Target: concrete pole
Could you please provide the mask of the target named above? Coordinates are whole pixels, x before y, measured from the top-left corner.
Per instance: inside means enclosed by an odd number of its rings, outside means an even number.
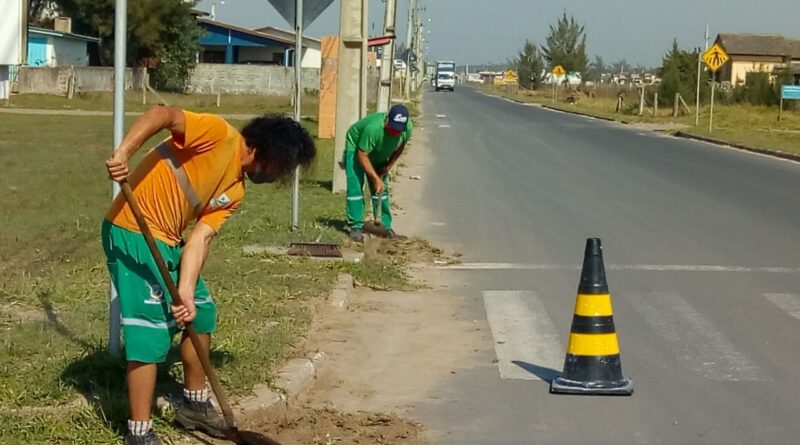
[[[364,28],[363,24],[366,0],[341,0],[340,19],[340,38],[339,55],[337,69],[337,90],[335,136],[335,153],[333,164],[334,169],[332,191],[336,193],[344,191],[346,187],[346,179],[344,170],[340,164],[344,153],[346,134],[350,126],[361,118],[361,98],[362,48],[364,44]]]
[[[302,81],[303,36],[303,0],[296,0],[295,29],[296,37],[294,66],[295,74],[295,89],[294,112],[294,119],[299,123],[301,119],[302,94],[303,90]],[[297,230],[299,226],[299,203],[300,171],[297,167],[294,172],[292,195],[292,203],[291,224],[292,230]]]
[[[368,25],[369,21],[368,12],[368,0],[362,0],[361,9],[361,23],[362,29],[361,33],[362,37],[361,52],[360,92],[360,96],[361,100],[360,105],[360,118],[366,117],[368,110],[368,105],[367,101],[368,97],[368,76],[369,72],[368,65],[368,42],[369,34]]]
[[[380,79],[377,109],[378,112],[387,112],[390,107],[391,101],[392,69],[394,60],[395,45],[393,37],[386,46],[383,47],[383,51],[380,70]],[[396,8],[396,4],[397,0],[386,0],[384,36],[395,36]]]
[[[405,45],[409,54],[407,58],[407,63],[404,86],[404,99],[409,101],[411,90],[410,91],[411,84],[411,69],[410,62],[411,58],[410,53],[412,50],[412,43],[414,19],[416,11],[416,0],[409,0],[407,32]]]
[[[702,52],[698,56],[697,77],[696,100],[696,107],[695,126],[699,126],[700,102],[701,73],[702,71]],[[708,50],[709,40],[709,26],[707,23],[705,34],[705,49]]]
[[[114,73],[113,125],[113,150],[117,150],[124,137],[125,82],[126,70],[127,12],[127,0],[116,0],[115,6]],[[116,358],[120,352],[120,342],[121,320],[119,301],[117,291],[112,283],[109,293],[109,336],[108,343],[109,353]],[[115,199],[120,191],[119,183],[112,181],[112,195]]]

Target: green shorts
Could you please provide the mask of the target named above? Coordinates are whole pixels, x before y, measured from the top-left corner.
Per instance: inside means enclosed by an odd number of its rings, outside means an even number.
[[[178,330],[175,321],[170,312],[169,305],[172,300],[161,277],[143,236],[139,233],[130,231],[114,225],[108,221],[102,223],[102,242],[112,283],[115,287],[119,298],[125,344],[126,360],[147,363],[163,363],[172,345],[172,338]],[[214,331],[216,324],[216,307],[202,278],[199,278],[196,288],[195,301],[197,312],[193,324],[197,332],[206,334]],[[182,248],[178,246],[171,246],[157,239],[156,244],[164,259],[173,279],[177,283]]]

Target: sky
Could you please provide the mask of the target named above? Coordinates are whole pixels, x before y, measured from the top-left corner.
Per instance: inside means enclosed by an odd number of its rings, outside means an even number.
[[[630,63],[650,67],[660,66],[662,57],[676,37],[680,46],[685,49],[703,46],[706,23],[710,26],[711,40],[719,33],[773,33],[800,38],[800,0],[567,0],[559,1],[521,0],[416,0],[423,9],[429,59],[455,60],[459,64],[478,64],[503,62],[514,57],[527,39],[538,44],[543,44],[550,28],[565,11],[585,27],[589,57],[600,56],[609,64],[624,58]],[[217,20],[251,28],[269,26],[292,28],[265,0],[217,0]],[[338,33],[340,2],[336,0],[306,31],[310,35],[316,37]],[[383,35],[384,0],[368,0],[370,36]],[[397,28],[400,41],[405,41],[408,0],[398,0]],[[197,8],[209,12],[211,0],[201,0]]]

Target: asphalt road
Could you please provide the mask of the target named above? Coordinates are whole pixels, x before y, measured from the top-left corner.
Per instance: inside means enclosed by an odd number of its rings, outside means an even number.
[[[451,383],[438,389],[415,413],[426,422],[438,444],[800,444],[800,347],[800,168],[798,164],[666,136],[493,98],[466,87],[451,93],[426,93],[425,114],[418,124],[427,135],[430,154],[422,201],[432,219],[422,234],[435,241],[457,246],[464,254],[464,264],[445,273],[464,288],[465,301],[460,315],[492,329],[493,344],[475,345],[481,357],[477,365],[458,370]],[[623,373],[634,380],[635,392],[632,397],[598,397],[550,395],[548,381],[561,371],[572,316],[585,241],[589,236],[602,238],[621,351]]]

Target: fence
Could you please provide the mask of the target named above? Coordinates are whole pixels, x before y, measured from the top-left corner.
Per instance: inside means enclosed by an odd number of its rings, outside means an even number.
[[[48,94],[70,96],[75,93],[90,92],[112,92],[114,85],[114,69],[110,67],[76,67],[67,66],[46,68],[19,67],[16,78],[16,86],[15,91],[23,94],[27,93]],[[126,74],[125,89],[141,89],[147,84],[147,73],[145,69],[136,69],[128,68]]]

